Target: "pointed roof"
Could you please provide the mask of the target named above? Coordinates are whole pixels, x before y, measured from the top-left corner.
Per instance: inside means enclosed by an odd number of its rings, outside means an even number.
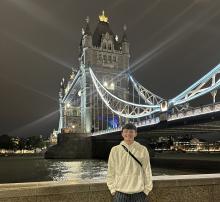
[[[99,16],[99,20],[102,22],[104,22],[108,23],[108,17],[106,15],[105,17],[105,13],[103,9],[102,13],[103,14]]]
[[[89,22],[89,18],[87,15],[86,22],[86,27],[84,33],[84,35],[91,35],[92,34],[90,30]]]
[[[99,21],[95,30],[93,34],[92,43],[93,41],[93,46],[100,47],[101,43],[102,35],[107,34],[105,33],[109,33],[109,35],[113,36],[113,40],[115,49],[118,50],[119,50],[120,46],[119,47],[119,43],[120,42],[116,41],[115,36],[116,36],[111,29],[109,25],[108,19],[109,18],[105,16],[104,11],[100,17],[99,15]]]

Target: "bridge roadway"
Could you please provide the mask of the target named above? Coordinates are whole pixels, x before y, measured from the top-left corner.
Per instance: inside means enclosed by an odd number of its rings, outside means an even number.
[[[202,114],[198,116],[190,116],[183,118],[165,121],[160,121],[156,124],[142,126],[138,127],[138,135],[136,138],[137,141],[146,146],[150,149],[148,140],[150,137],[171,135],[173,136],[190,134],[194,135],[198,134],[203,135],[201,134],[208,135],[213,136],[211,135],[220,136],[220,112],[213,112],[209,113]],[[120,130],[116,130],[109,133],[99,134],[92,134],[92,141],[95,146],[94,153],[95,156],[105,158],[107,155],[111,147],[117,144],[122,140],[122,136],[120,134]]]
[[[138,126],[138,135],[135,140],[146,146],[149,150],[151,156],[155,155],[149,146],[149,138],[152,137],[159,136],[192,134],[200,134],[211,135],[220,136],[220,104],[217,103],[216,105],[205,106],[199,109],[195,109],[190,111],[182,112],[178,114],[173,115],[169,115],[167,120],[163,119],[163,115],[159,118],[151,120],[151,124],[145,124],[148,122],[140,123]],[[80,158],[92,158],[107,159],[111,148],[115,145],[119,144],[122,139],[120,128],[116,129],[107,131],[101,131],[97,133],[90,134],[62,133],[58,135],[58,144],[52,147],[46,152],[45,157],[48,158],[69,158],[73,159]],[[195,114],[199,112],[201,114]],[[195,116],[192,115],[194,112]]]
[[[218,126],[220,130],[220,126],[218,122],[220,114],[220,103],[214,103],[216,104],[212,104],[199,107],[172,114],[169,114],[163,113],[159,115],[155,118],[150,119],[140,122],[136,123],[139,132],[143,132],[143,134],[147,134],[147,137],[149,137],[149,131],[156,133],[160,133],[159,129],[163,129],[163,130],[166,135],[168,131],[168,127],[170,132],[174,132],[178,134],[182,127],[182,131],[187,130],[187,126],[188,128],[188,133],[191,129],[193,134],[195,132],[201,133],[205,133],[207,132],[209,133],[213,131],[214,132],[218,131]],[[116,129],[102,130],[94,133],[90,135],[93,136],[97,136],[101,135],[101,136],[109,134],[114,135],[114,134],[118,134],[121,130],[121,128],[114,128]],[[205,123],[210,123],[208,122],[215,122],[212,124],[207,124]],[[177,126],[179,126],[178,128],[177,130]]]

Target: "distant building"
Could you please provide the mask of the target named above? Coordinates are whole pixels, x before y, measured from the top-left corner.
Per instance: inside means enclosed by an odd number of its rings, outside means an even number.
[[[184,137],[185,138],[177,139],[179,140],[173,142],[173,149],[177,150],[190,151],[196,151],[205,150],[206,148],[206,144],[208,143],[204,140],[203,139]]]
[[[18,146],[20,141],[20,138],[18,137],[11,137],[11,140],[14,145]]]
[[[57,138],[58,134],[56,130],[54,129],[52,133],[50,135],[49,139],[50,145],[54,145],[57,144]]]

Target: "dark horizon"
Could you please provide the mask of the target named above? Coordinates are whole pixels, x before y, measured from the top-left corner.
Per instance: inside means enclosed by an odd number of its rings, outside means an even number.
[[[121,38],[123,31],[123,25],[127,24],[127,34],[130,45],[131,53],[130,66],[136,68],[133,74],[135,78],[147,88],[164,98],[168,99],[174,97],[200,78],[220,62],[220,48],[219,44],[220,38],[220,2],[216,0],[189,0],[183,1],[167,0],[163,1],[143,0],[137,2],[119,1],[103,1],[97,0],[89,3],[84,0],[71,1],[63,0],[62,4],[57,0],[36,1],[32,0],[1,0],[0,5],[0,38],[1,44],[0,51],[1,55],[0,66],[0,89],[1,93],[0,106],[0,134],[8,134],[12,136],[29,136],[38,135],[49,136],[53,129],[58,127],[58,97],[59,85],[62,78],[68,78],[72,67],[78,67],[78,50],[81,37],[81,30],[85,25],[85,19],[89,15],[91,32],[94,31],[100,15],[103,9],[109,18],[111,30]],[[208,104],[211,100],[211,96],[206,96],[205,98],[198,100],[199,104]],[[220,98],[218,93],[216,100]]]

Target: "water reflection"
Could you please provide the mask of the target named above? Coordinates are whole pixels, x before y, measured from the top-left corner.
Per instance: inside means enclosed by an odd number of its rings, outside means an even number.
[[[105,180],[105,177],[107,173],[107,163],[106,161],[96,160],[75,160],[67,161],[48,160],[48,166],[49,176],[51,180],[58,181],[68,180],[73,179],[79,181],[86,181],[88,180],[101,181]]]
[[[0,183],[30,182],[41,181],[60,181],[73,180],[79,182],[101,182],[106,181],[107,167],[107,161],[91,159],[86,160],[82,159],[74,160],[49,160],[42,157],[0,157]],[[179,169],[163,168],[159,168],[153,167],[152,170],[153,175],[166,175],[185,174],[189,174],[198,173],[200,172],[190,169],[181,170]]]

